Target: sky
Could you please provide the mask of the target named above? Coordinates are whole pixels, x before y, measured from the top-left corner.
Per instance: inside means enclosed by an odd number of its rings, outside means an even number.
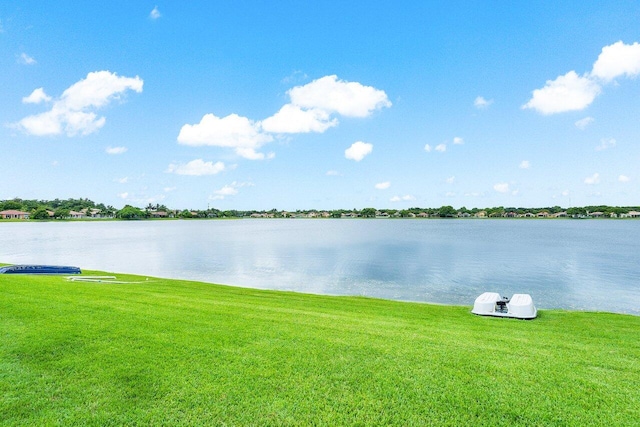
[[[633,1],[499,2],[485,1],[276,1],[103,2],[3,0],[0,4],[0,199],[86,198],[112,206],[162,204],[175,209],[268,210],[437,207],[526,207],[607,205],[640,206],[640,3]]]

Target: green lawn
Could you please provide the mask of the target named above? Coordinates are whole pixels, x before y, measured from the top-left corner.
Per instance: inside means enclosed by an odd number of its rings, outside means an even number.
[[[640,425],[640,317],[614,314],[540,310],[538,319],[531,321],[480,317],[470,314],[470,308],[387,301],[355,297],[330,297],[237,288],[191,282],[118,275],[118,279],[140,282],[124,284],[70,282],[61,277],[0,275],[0,425],[369,425],[526,425]]]

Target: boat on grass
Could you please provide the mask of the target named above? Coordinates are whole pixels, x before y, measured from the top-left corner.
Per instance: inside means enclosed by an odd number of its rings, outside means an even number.
[[[503,297],[498,293],[492,292],[485,292],[476,298],[472,312],[477,315],[514,318],[523,319],[534,319],[537,315],[537,310],[530,295],[528,294],[514,294],[511,298]]]
[[[67,266],[43,265],[10,265],[8,266],[0,267],[0,274],[31,274],[54,275],[58,275],[81,274],[81,270],[79,267]]]

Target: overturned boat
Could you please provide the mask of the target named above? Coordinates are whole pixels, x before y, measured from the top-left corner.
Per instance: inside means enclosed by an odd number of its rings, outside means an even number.
[[[511,298],[503,297],[500,294],[492,292],[485,292],[476,298],[472,312],[477,315],[501,317],[506,317],[522,319],[534,319],[537,315],[537,310],[533,303],[531,296],[528,294],[514,294]]]
[[[62,274],[66,275],[73,274],[81,274],[81,269],[77,267],[69,266],[36,265],[10,265],[8,266],[0,267],[0,274],[34,274],[53,275]]]

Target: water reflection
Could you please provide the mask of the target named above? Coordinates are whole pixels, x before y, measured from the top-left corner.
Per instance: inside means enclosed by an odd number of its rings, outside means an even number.
[[[238,221],[202,221],[38,223],[0,223],[0,261],[15,263],[41,263],[77,265],[85,268],[223,283],[249,287],[339,295],[361,295],[392,299],[469,305],[483,291],[495,291],[508,295],[521,292],[530,293],[539,307],[614,311],[640,314],[640,255],[635,246],[640,236],[640,221],[574,221],[413,220],[242,220]]]

